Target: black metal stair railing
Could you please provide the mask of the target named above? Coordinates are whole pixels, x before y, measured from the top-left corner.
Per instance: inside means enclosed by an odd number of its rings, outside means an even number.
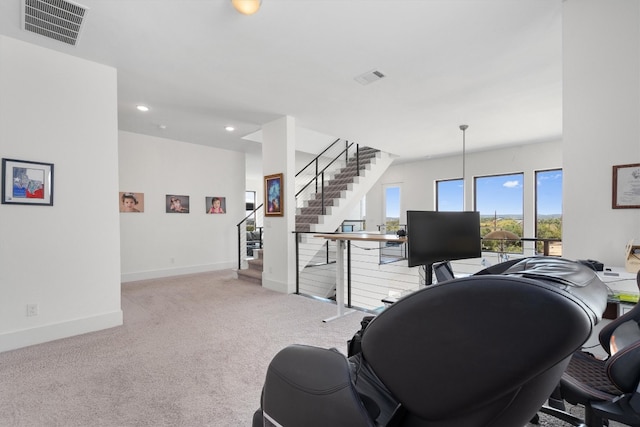
[[[317,224],[321,216],[327,214],[327,208],[335,205],[337,200],[343,198],[343,191],[348,190],[365,168],[376,158],[378,150],[346,142],[344,149],[331,158],[323,167],[317,166],[316,159],[306,166],[307,170],[312,168],[314,172],[309,180],[305,180],[303,185],[297,185],[296,200],[299,213],[296,217],[296,231],[310,231],[312,224]]]
[[[364,167],[361,161],[361,150],[360,145],[338,138],[312,160],[295,175],[296,201],[296,207],[302,208],[305,200],[315,197],[318,201],[309,201],[310,205],[315,206],[319,203],[320,214],[325,215],[327,206],[334,201],[330,196],[336,196],[333,193],[329,194],[330,186],[328,182],[337,175],[340,169],[350,163],[355,165],[355,175],[359,177],[361,168]],[[238,242],[238,269],[242,269],[242,262],[246,257],[246,231],[249,221],[253,220],[253,227],[261,230],[264,213],[264,206],[260,205],[237,224]],[[262,241],[260,237],[260,248],[262,248]]]
[[[338,143],[342,140],[337,139],[296,174],[296,206],[301,207],[300,201],[305,200],[304,193],[311,194],[320,194],[321,208],[321,215],[326,213],[325,193],[326,185],[326,178],[331,167],[336,165],[342,158],[344,161],[344,165],[348,164],[350,150],[355,144],[356,150],[355,159],[357,166],[356,170],[359,174],[359,148],[357,144],[351,143],[344,141],[344,148],[338,147]],[[336,154],[336,147],[339,151]],[[308,180],[303,177],[310,177]],[[297,182],[301,182],[300,187]]]

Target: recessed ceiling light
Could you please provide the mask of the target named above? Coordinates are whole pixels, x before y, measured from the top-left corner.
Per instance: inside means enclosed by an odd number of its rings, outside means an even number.
[[[226,125],[225,130],[229,132],[232,132],[236,129],[232,126],[227,126]]]
[[[140,111],[145,112],[149,111],[149,107],[148,107],[144,105],[137,105],[136,108]]]

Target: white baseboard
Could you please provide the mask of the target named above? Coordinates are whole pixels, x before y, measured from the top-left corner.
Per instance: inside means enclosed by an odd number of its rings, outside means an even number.
[[[267,278],[263,273],[262,280],[262,287],[275,291],[289,294],[295,292],[295,283],[291,284],[285,282],[277,281]]]
[[[0,334],[0,352],[12,350],[64,338],[123,325],[123,313],[121,309],[111,312],[90,317],[78,319],[52,324],[44,325],[32,328]]]
[[[123,283],[144,280],[154,279],[168,277],[213,271],[232,268],[237,268],[237,263],[233,262],[228,262],[226,263],[208,264],[202,265],[172,268],[138,272],[126,273],[121,273],[121,282]]]

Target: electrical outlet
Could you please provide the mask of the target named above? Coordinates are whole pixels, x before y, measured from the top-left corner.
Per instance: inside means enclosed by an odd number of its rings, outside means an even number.
[[[30,317],[31,316],[37,316],[39,313],[39,308],[38,304],[27,304],[26,309],[26,315]]]

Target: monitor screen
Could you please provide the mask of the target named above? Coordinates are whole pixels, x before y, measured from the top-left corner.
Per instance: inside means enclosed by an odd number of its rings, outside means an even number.
[[[433,274],[435,275],[437,283],[441,283],[450,280],[454,279],[455,277],[452,267],[449,261],[442,262],[433,264]]]
[[[430,265],[437,262],[481,257],[480,217],[478,212],[407,211],[407,235],[408,263],[409,267],[424,265]]]

